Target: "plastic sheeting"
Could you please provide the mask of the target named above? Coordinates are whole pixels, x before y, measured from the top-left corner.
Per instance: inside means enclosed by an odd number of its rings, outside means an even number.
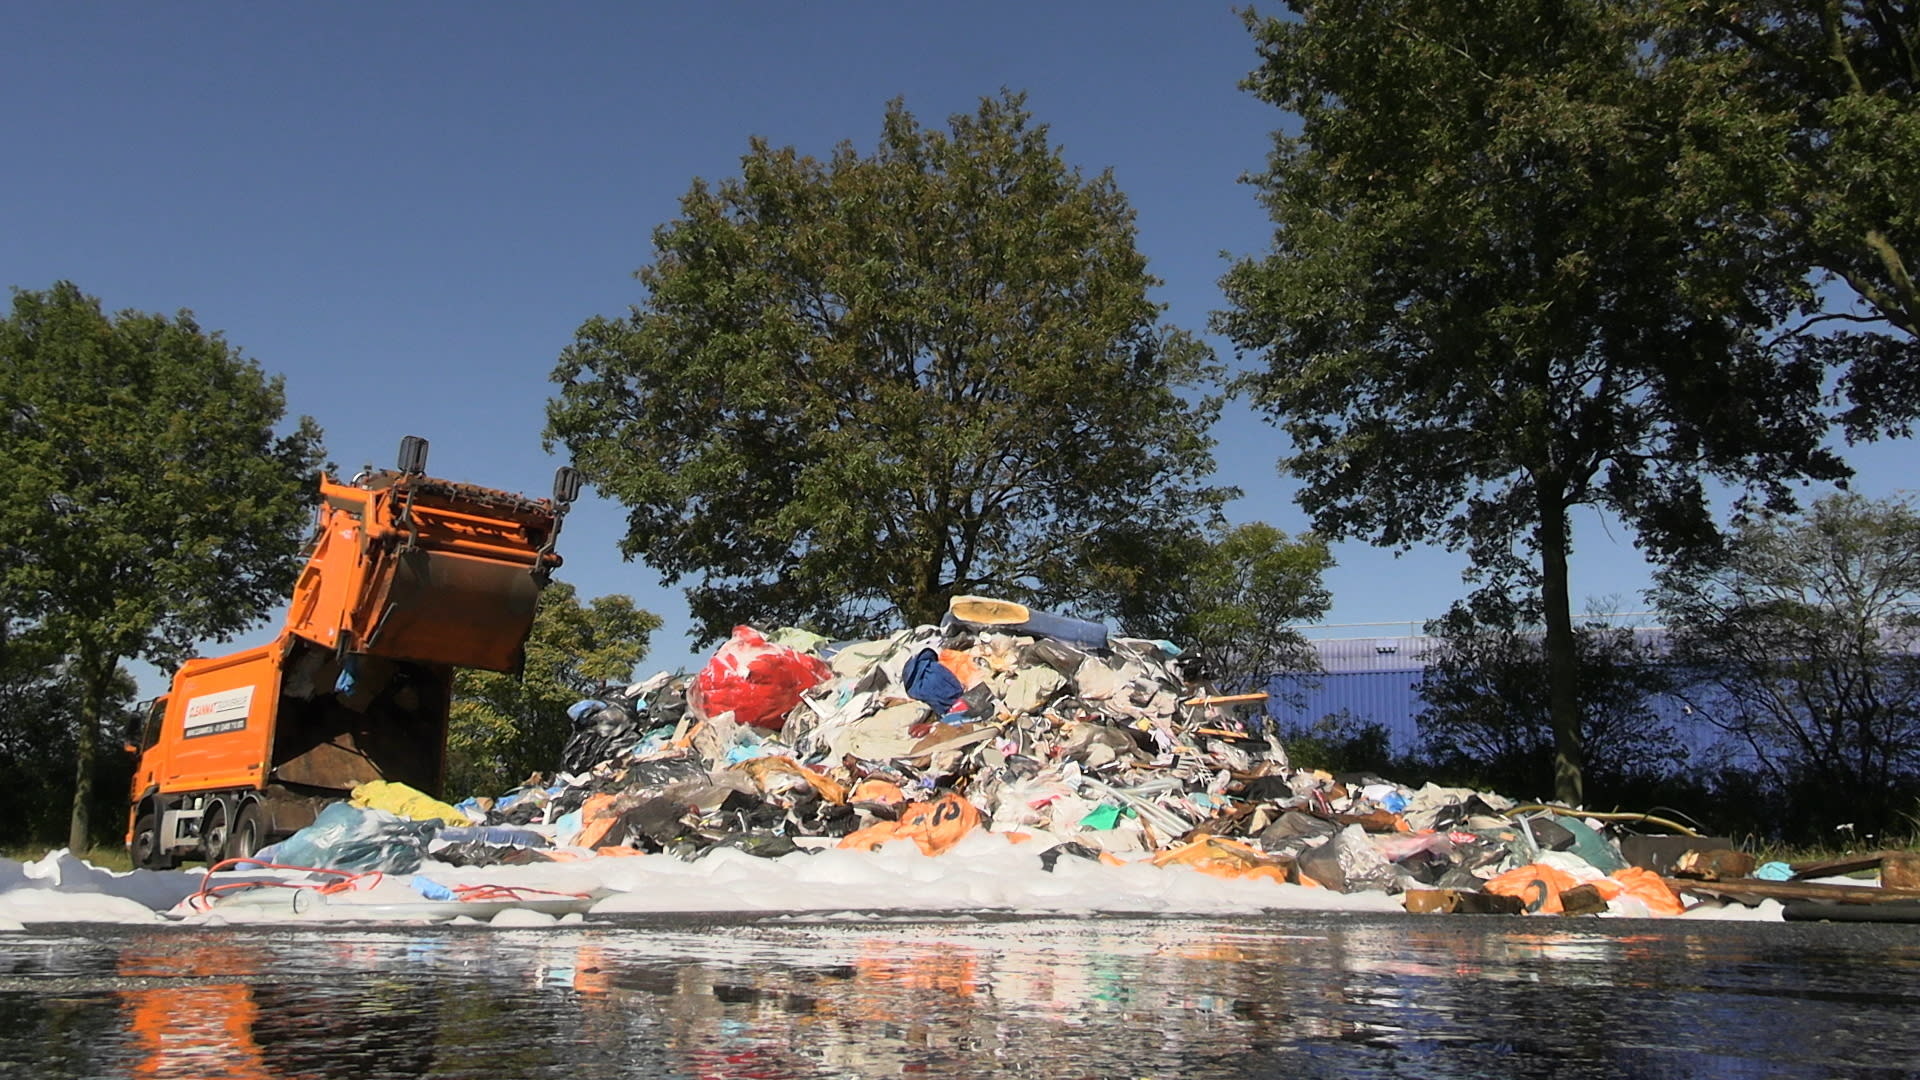
[[[357,808],[343,802],[328,805],[310,825],[257,855],[259,861],[297,866],[359,872],[376,870],[391,873],[411,873],[421,865],[427,846],[440,829],[440,823],[413,821],[382,810]]]

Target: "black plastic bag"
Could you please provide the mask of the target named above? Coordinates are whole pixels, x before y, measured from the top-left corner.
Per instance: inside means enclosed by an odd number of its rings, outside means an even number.
[[[585,773],[596,765],[626,753],[641,741],[645,733],[643,723],[630,711],[618,703],[610,703],[583,716],[575,722],[575,728],[563,751],[563,769],[570,773]]]

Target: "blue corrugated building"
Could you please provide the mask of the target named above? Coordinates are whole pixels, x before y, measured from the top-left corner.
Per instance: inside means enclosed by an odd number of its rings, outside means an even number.
[[[1345,712],[1362,720],[1385,726],[1396,754],[1411,752],[1419,743],[1418,715],[1426,708],[1418,690],[1428,659],[1440,646],[1438,639],[1425,636],[1403,636],[1310,640],[1322,671],[1314,674],[1282,674],[1274,678],[1267,710],[1283,729],[1310,726],[1328,716]]]
[[[1420,747],[1419,718],[1427,706],[1418,692],[1425,668],[1440,655],[1441,639],[1420,635],[1308,640],[1320,662],[1321,672],[1277,675],[1269,686],[1267,710],[1282,730],[1311,726],[1328,717],[1346,712],[1359,721],[1384,726],[1395,754],[1409,754]],[[1722,741],[1720,732],[1695,714],[1691,706],[1676,696],[1657,696],[1647,701],[1648,712],[1672,728],[1685,744],[1697,752]],[[1638,627],[1635,634],[1658,643],[1664,636],[1664,630]],[[1729,746],[1727,750],[1744,759],[1751,752],[1742,746]],[[1697,687],[1693,692],[1711,697],[1713,691]]]

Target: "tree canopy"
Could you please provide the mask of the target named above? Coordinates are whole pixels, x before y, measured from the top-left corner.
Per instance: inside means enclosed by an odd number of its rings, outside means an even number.
[[[583,606],[573,585],[554,580],[542,592],[526,648],[526,662],[519,676],[464,668],[456,672],[449,728],[449,790],[456,793],[489,794],[505,791],[532,773],[557,770],[570,729],[567,709],[577,700],[593,697],[631,682],[636,665],[647,655],[652,632],[661,627],[659,616],[634,607],[630,597],[616,594],[597,597]]]
[[[1217,325],[1260,363],[1239,384],[1295,443],[1283,466],[1305,483],[1300,499],[1321,534],[1399,547],[1432,541],[1467,550],[1481,576],[1540,589],[1556,750],[1556,796],[1577,805],[1582,795],[1577,656],[1567,581],[1572,508],[1591,504],[1616,513],[1656,555],[1688,549],[1715,535],[1705,484],[1715,478],[1785,506],[1791,477],[1842,475],[1844,466],[1821,446],[1821,359],[1772,349],[1764,331],[1805,309],[1806,295],[1754,281],[1737,258],[1706,258],[1689,240],[1674,179],[1699,148],[1671,122],[1674,106],[1645,44],[1652,31],[1635,5],[1599,1],[1493,0],[1472,5],[1330,0],[1290,4],[1298,20],[1248,17],[1263,61],[1245,83],[1255,95],[1298,116],[1298,133],[1278,133],[1268,169],[1253,180],[1277,227],[1271,254],[1237,263],[1223,282],[1229,304]]]
[[[1655,598],[1672,632],[1671,666],[1686,679],[1695,712],[1744,744],[1794,809],[1792,819],[1825,826],[1852,821],[1862,833],[1884,834],[1920,794],[1920,512],[1909,502],[1841,495],[1823,498],[1802,515],[1747,522],[1712,565],[1668,569],[1661,574]]]
[[[1216,685],[1236,690],[1262,688],[1275,673],[1317,671],[1317,658],[1295,626],[1320,620],[1332,602],[1322,577],[1334,562],[1325,542],[1311,535],[1294,539],[1267,523],[1254,521],[1209,535],[1198,532],[1159,540],[1137,560],[1117,560],[1131,571],[1111,588],[1110,608],[1130,635],[1165,638],[1204,658],[1207,678]]]
[[[136,656],[170,668],[200,639],[227,639],[282,602],[298,568],[295,559],[310,521],[312,478],[324,457],[318,427],[304,416],[285,435],[275,432],[286,411],[282,383],[184,311],[173,317],[129,311],[111,316],[70,282],[43,292],[15,291],[10,317],[0,321],[0,492],[0,589],[12,617],[58,655],[81,692],[71,847],[90,847],[87,807],[99,723],[109,710],[119,664]]]
[[[1821,293],[1820,330],[1789,326],[1783,346],[1814,350],[1846,366],[1839,387],[1849,402],[1845,421],[1851,435],[1904,434],[1920,409],[1920,286],[1915,280],[1920,256],[1920,75],[1920,6],[1905,0],[1666,0],[1655,5],[1658,28],[1648,43],[1676,100],[1676,124],[1694,134],[1703,152],[1685,159],[1676,175],[1687,200],[1685,219],[1712,251],[1731,256],[1778,289]]]
[[[1070,610],[1087,607],[1088,564],[1116,533],[1164,537],[1209,521],[1229,492],[1202,484],[1214,467],[1208,430],[1217,402],[1195,394],[1214,370],[1208,348],[1162,321],[1127,201],[1108,173],[1088,178],[1068,164],[1017,94],[1004,94],[950,120],[947,131],[923,128],[898,100],[887,108],[877,149],[865,155],[842,143],[825,162],[754,139],[736,177],[692,183],[676,218],[653,232],[653,262],[637,272],[645,297],[626,317],[587,320],[552,375],[563,388],[549,406],[548,441],[563,443],[590,482],[629,510],[623,553],[642,558],[671,581],[694,574],[688,597],[703,641],[721,638],[735,622],[790,623],[845,637],[939,618],[952,594],[985,593]]]

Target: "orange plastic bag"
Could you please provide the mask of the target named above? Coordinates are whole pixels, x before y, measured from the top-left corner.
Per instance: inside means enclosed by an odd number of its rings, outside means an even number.
[[[859,782],[854,788],[845,801],[852,803],[869,803],[892,808],[905,804],[905,794],[898,785],[888,781],[874,778],[867,778]]]
[[[938,653],[939,662],[961,683],[963,688],[970,689],[985,679],[985,675],[976,662],[973,653],[969,650],[960,650],[940,649]]]
[[[840,783],[814,769],[782,756],[769,755],[747,761],[742,766],[764,795],[778,794],[778,786],[774,778],[781,775],[796,777],[810,786],[824,799],[833,803],[843,803],[847,801],[846,789]]]
[[[1641,900],[1654,915],[1676,916],[1685,912],[1685,906],[1678,896],[1668,887],[1658,874],[1640,867],[1627,867],[1610,875],[1611,879],[1619,884],[1623,893]]]
[[[1185,865],[1212,876],[1231,879],[1248,878],[1265,879],[1284,884],[1288,881],[1285,864],[1248,845],[1209,834],[1183,846],[1164,851],[1154,856],[1151,861],[1154,866]]]
[[[614,806],[617,796],[611,793],[598,793],[587,798],[580,809],[582,828],[574,843],[576,847],[597,848],[619,820],[620,813]]]
[[[881,822],[844,836],[838,847],[869,851],[890,840],[912,839],[927,856],[941,855],[982,822],[979,813],[970,802],[953,792],[932,800],[908,805],[897,821]]]
[[[1490,880],[1481,888],[1484,892],[1516,897],[1522,900],[1528,913],[1558,914],[1564,911],[1560,894],[1582,884],[1569,874],[1547,865],[1536,863],[1515,868]]]

